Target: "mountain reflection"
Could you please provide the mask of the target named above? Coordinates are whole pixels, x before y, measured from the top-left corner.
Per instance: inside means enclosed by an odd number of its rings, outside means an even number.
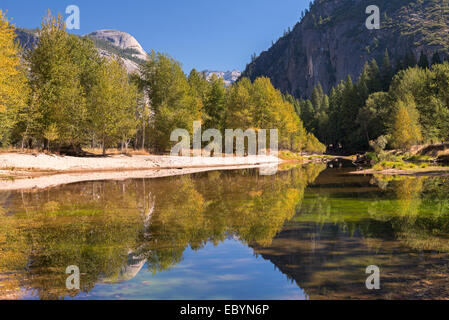
[[[449,209],[449,182],[448,178],[373,177],[353,177],[340,178],[340,184],[335,184],[336,175],[326,170],[315,182],[306,194],[298,213],[292,221],[287,222],[284,228],[273,240],[270,246],[263,247],[256,245],[252,246],[255,251],[271,262],[306,292],[311,299],[396,299],[449,298]],[[368,275],[364,272],[369,265],[379,266],[381,270],[381,291],[368,291],[364,285]]]
[[[162,179],[96,182],[75,184],[43,191],[0,193],[0,232],[0,296],[12,295],[21,288],[32,290],[34,295],[42,299],[57,299],[80,294],[65,289],[66,268],[71,265],[77,265],[82,273],[81,292],[87,293],[98,283],[112,283],[129,280],[136,275],[145,263],[153,273],[162,272],[182,261],[184,251],[188,248],[199,250],[209,241],[217,244],[231,236],[236,237],[244,243],[256,243],[262,246],[269,245],[276,234],[280,232],[286,221],[293,218],[306,188],[326,166],[310,165],[305,167],[282,171],[277,176],[259,176],[256,170],[244,170],[233,172],[217,172]]]
[[[208,242],[217,245],[231,237],[251,247],[256,255],[269,261],[314,299],[345,298],[405,298],[448,297],[449,287],[446,280],[449,274],[449,180],[445,178],[394,178],[342,175],[344,169],[325,169],[325,165],[309,165],[284,170],[273,176],[260,176],[254,169],[229,172],[212,172],[160,179],[79,183],[42,191],[0,193],[0,297],[20,297],[20,290],[24,288],[40,299],[59,299],[90,292],[97,283],[111,284],[129,281],[145,267],[154,274],[168,270],[181,262],[186,249],[201,250]],[[80,292],[65,290],[66,268],[71,265],[79,266],[82,276]],[[381,291],[367,291],[365,268],[374,264],[381,268]]]

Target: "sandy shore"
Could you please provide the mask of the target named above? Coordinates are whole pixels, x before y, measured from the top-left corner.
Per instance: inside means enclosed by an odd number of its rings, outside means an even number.
[[[247,165],[270,163],[275,163],[279,161],[278,157],[268,156],[228,157],[181,157],[145,155],[128,156],[122,155],[117,155],[106,157],[64,157],[53,155],[40,154],[36,155],[13,153],[8,153],[4,154],[0,154],[0,170],[5,168],[9,169],[51,171],[90,171],[123,170],[139,170],[153,168],[168,168],[208,166]]]
[[[282,161],[275,156],[223,157],[206,158],[198,157],[145,156],[141,155],[132,156],[118,155],[107,157],[82,158],[76,157],[64,157],[53,155],[40,154],[36,155],[13,153],[6,154],[0,154],[0,190],[15,190],[53,187],[58,185],[85,181],[108,180],[121,180],[135,178],[153,178],[187,174],[215,170],[226,170],[248,168],[263,168],[275,166]]]

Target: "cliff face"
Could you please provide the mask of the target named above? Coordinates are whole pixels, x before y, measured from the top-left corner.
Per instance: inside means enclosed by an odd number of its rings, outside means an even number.
[[[111,58],[115,55],[121,56],[124,65],[128,72],[129,73],[135,73],[139,68],[139,64],[146,60],[147,54],[138,41],[130,34],[116,30],[99,30],[101,31],[96,31],[87,35],[93,41],[102,57]]]
[[[320,82],[326,92],[349,74],[353,79],[359,76],[366,61],[374,58],[380,63],[387,48],[392,62],[403,57],[411,50],[418,58],[422,51],[430,57],[438,50],[443,57],[447,55],[449,44],[449,0],[317,0],[293,30],[280,39],[267,51],[263,52],[249,64],[243,74],[253,80],[260,76],[270,77],[275,87],[298,98],[309,97],[314,87]],[[367,18],[366,9],[370,5],[376,5],[380,8],[381,30],[368,30],[365,24]]]
[[[147,58],[147,54],[138,41],[131,35],[127,33],[121,31],[113,30],[100,30],[92,33],[87,36],[108,41],[112,45],[124,50],[129,50],[132,54],[132,56],[138,59],[144,60]]]
[[[122,60],[125,67],[129,73],[137,72],[139,64],[147,58],[147,54],[138,41],[134,37],[127,33],[115,30],[99,30],[101,31],[96,31],[87,35],[94,43],[97,48],[100,55],[106,58],[112,58],[114,55],[118,55]],[[39,38],[36,30],[31,30],[16,28],[17,41],[25,48],[31,50],[38,44]]]

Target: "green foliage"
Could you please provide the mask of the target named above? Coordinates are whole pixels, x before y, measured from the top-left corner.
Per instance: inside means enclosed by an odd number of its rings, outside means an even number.
[[[45,133],[49,131],[51,125],[56,126],[58,143],[68,145],[79,145],[84,141],[87,116],[87,108],[86,93],[92,85],[90,71],[90,65],[83,64],[96,54],[94,47],[84,42],[85,41],[65,32],[65,25],[61,16],[54,18],[49,14],[42,23],[42,27],[39,31],[39,41],[37,47],[28,56],[28,61],[30,65],[30,83],[32,92],[30,104],[34,107],[28,109],[28,114],[24,118],[26,131],[30,131],[38,139],[44,139]]]
[[[25,56],[29,67],[29,80],[31,91],[28,104],[19,109],[18,120],[13,132],[16,141],[29,146],[43,146],[57,150],[63,147],[70,147],[78,150],[89,141],[94,147],[99,141],[103,147],[110,146],[120,141],[127,145],[136,132],[137,121],[135,116],[138,96],[136,85],[132,85],[124,67],[118,58],[113,58],[109,61],[102,61],[94,44],[89,38],[81,38],[67,33],[61,15],[56,18],[49,12],[38,31],[39,39],[35,48]]]
[[[127,73],[120,60],[117,58],[109,61],[104,60],[98,74],[98,79],[91,91],[89,96],[91,100],[90,105],[89,115],[92,133],[101,141],[104,154],[106,148],[111,146],[120,141],[126,141],[135,134],[137,123],[134,117],[137,93],[137,89],[135,85],[130,82]]]
[[[150,129],[150,143],[152,147],[162,151],[167,151],[171,145],[170,138],[171,132],[178,128],[188,130],[192,136],[193,125],[193,121],[201,121],[204,114],[203,109],[202,93],[196,88],[191,87],[188,80],[181,67],[180,63],[165,54],[157,53],[153,51],[141,68],[141,80],[146,91],[154,114]]]
[[[139,73],[128,76],[120,58],[125,56],[131,59],[135,51],[114,49],[102,40],[68,34],[61,16],[53,17],[50,12],[43,20],[41,28],[37,30],[38,36],[36,46],[26,54],[26,62],[29,67],[28,80],[31,92],[29,96],[25,87],[25,73],[19,69],[19,51],[12,40],[13,29],[2,19],[2,37],[5,33],[9,42],[3,40],[0,55],[7,51],[12,71],[23,83],[5,84],[1,83],[0,90],[21,90],[21,101],[14,101],[12,94],[7,102],[14,105],[5,109],[3,99],[0,106],[2,144],[7,143],[6,135],[11,136],[13,143],[28,147],[79,151],[85,146],[106,148],[120,145],[126,148],[132,143],[134,147],[149,147],[153,150],[167,152],[174,143],[169,139],[174,129],[186,129],[192,137],[193,121],[201,121],[203,129],[215,128],[224,133],[225,128],[236,129],[279,129],[279,148],[321,153],[326,149],[313,134],[307,133],[299,116],[300,103],[291,96],[285,96],[275,89],[268,78],[258,78],[254,82],[244,79],[227,88],[223,80],[215,76],[209,79],[194,70],[186,77],[180,63],[168,55],[153,51],[141,65]],[[328,124],[329,100],[320,86],[314,94],[314,102],[320,115],[315,121],[318,127],[324,130]],[[98,48],[119,54],[106,60],[99,57]]]
[[[365,156],[370,162],[374,162],[375,163],[379,162],[379,158],[376,152],[369,152],[365,154]]]
[[[421,128],[418,119],[418,113],[413,98],[410,98],[405,101],[399,101],[396,107],[397,109],[394,115],[393,120],[393,125],[391,129],[391,144],[393,148],[404,149],[408,149],[413,145],[418,143],[422,141]]]
[[[18,120],[20,110],[26,106],[28,90],[24,68],[20,63],[19,55],[21,50],[15,42],[15,37],[14,28],[3,12],[0,8],[0,147],[9,144],[11,136],[11,132]]]
[[[283,160],[297,161],[301,162],[303,159],[303,158],[300,154],[296,153],[286,150],[282,150],[280,151],[279,152],[279,158]]]
[[[301,120],[295,111],[295,106],[289,102],[289,97],[285,98],[280,91],[275,89],[268,78],[258,78],[252,83],[248,78],[244,78],[229,88],[227,102],[226,128],[259,129],[268,129],[277,128],[279,131],[279,147],[299,151],[304,150],[310,151],[315,150],[325,150],[325,146],[320,143],[312,134],[307,134],[304,128]],[[307,145],[311,146],[308,150]]]
[[[166,151],[174,144],[170,140],[170,133],[176,128],[185,129],[192,135],[192,127],[193,121],[201,121],[203,129],[218,129],[224,135],[225,128],[246,130],[248,129],[279,129],[279,147],[296,151],[305,150],[308,144],[308,150],[315,152],[325,152],[325,147],[315,137],[307,134],[298,115],[295,111],[299,109],[298,101],[294,100],[291,96],[283,96],[280,91],[275,89],[268,78],[258,78],[253,82],[245,78],[227,88],[222,80],[215,76],[207,81],[204,76],[194,70],[186,77],[177,61],[166,55],[153,52],[141,69],[142,83],[148,95],[154,114],[150,132],[151,146],[162,151]]]
[[[443,141],[449,137],[449,63],[435,64],[430,67],[425,67],[425,58],[420,59],[423,67],[416,66],[399,71],[391,80],[388,54],[386,51],[383,66],[380,70],[374,60],[366,64],[362,73],[357,82],[353,83],[350,77],[331,90],[329,96],[322,94],[318,84],[310,100],[300,101],[300,113],[304,120],[305,128],[327,143],[334,146],[340,145],[347,150],[366,150],[370,147],[374,147],[371,143],[380,137],[390,135],[389,147],[404,149],[421,142],[432,143]],[[320,111],[322,103],[327,98],[329,102],[327,112]],[[327,125],[319,125],[319,119],[326,119]],[[389,88],[388,92],[382,91],[388,81]],[[410,54],[409,61],[404,60],[406,64],[413,64]]]
[[[388,143],[388,138],[390,137],[385,136],[381,136],[376,139],[377,140],[370,141],[370,145],[374,150],[377,153],[381,153],[386,147]]]
[[[210,80],[209,89],[206,96],[204,100],[204,109],[208,117],[208,118],[205,124],[206,128],[214,128],[223,131],[225,123],[226,111],[226,89],[224,85],[223,79],[219,78],[214,74]]]
[[[401,170],[412,169],[417,167],[418,166],[412,163],[398,162],[385,161],[381,161],[381,162],[373,166],[373,170],[378,171],[393,169]]]

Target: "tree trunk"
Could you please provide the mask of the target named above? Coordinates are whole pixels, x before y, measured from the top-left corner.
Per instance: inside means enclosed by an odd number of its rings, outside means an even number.
[[[106,154],[106,149],[105,140],[103,137],[102,144],[102,148],[103,156],[107,155]]]
[[[147,105],[143,104],[143,108],[142,119],[143,117],[142,126],[142,150],[146,149],[145,148],[145,139],[146,121],[145,117],[146,113],[146,106]]]
[[[145,118],[143,122],[142,135],[142,149],[145,149],[145,128],[146,130],[145,125]]]
[[[368,144],[369,147],[370,141],[369,133],[367,128],[365,128],[365,132]]]

